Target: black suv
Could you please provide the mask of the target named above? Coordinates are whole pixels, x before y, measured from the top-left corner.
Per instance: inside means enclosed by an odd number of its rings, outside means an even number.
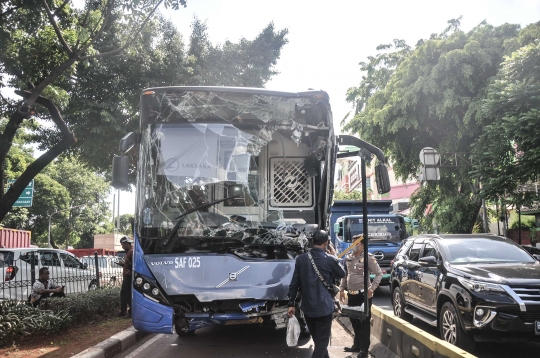
[[[452,235],[422,235],[411,237],[404,241],[393,264],[391,274],[392,303],[395,315],[408,321],[415,317],[432,325],[438,327],[442,339],[470,351],[474,350],[475,341],[486,341],[523,338],[540,339],[540,263],[518,245],[506,238],[488,234],[454,234]]]

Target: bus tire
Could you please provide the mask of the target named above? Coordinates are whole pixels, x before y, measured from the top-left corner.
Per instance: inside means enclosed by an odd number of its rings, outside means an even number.
[[[176,334],[180,337],[191,337],[195,335],[195,330],[186,330],[185,328],[181,328],[176,324],[175,323],[175,328]]]

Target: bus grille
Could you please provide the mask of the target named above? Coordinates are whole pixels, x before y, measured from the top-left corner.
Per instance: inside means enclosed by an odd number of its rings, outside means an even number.
[[[272,193],[271,206],[310,207],[313,205],[312,188],[312,178],[308,177],[304,164],[305,158],[284,158],[270,158],[271,168],[271,187]]]

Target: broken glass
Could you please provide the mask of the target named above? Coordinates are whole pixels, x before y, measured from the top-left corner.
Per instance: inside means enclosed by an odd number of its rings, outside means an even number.
[[[143,248],[147,253],[188,252],[229,252],[245,258],[271,259],[275,258],[290,259],[307,248],[312,229],[306,231],[301,224],[303,219],[285,219],[283,206],[289,212],[298,206],[304,210],[311,225],[315,220],[315,179],[319,166],[306,159],[324,161],[330,128],[328,109],[317,96],[297,97],[238,92],[186,91],[175,89],[156,90],[142,96],[141,137],[138,172],[137,208],[139,235],[143,240]],[[269,149],[270,143],[275,143],[273,152]]]

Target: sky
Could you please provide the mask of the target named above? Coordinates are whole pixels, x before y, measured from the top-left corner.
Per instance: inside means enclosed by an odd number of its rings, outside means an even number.
[[[280,72],[266,84],[265,88],[286,91],[302,91],[310,88],[328,91],[333,112],[334,125],[339,133],[339,123],[353,108],[345,100],[347,89],[358,85],[362,76],[358,63],[377,54],[376,47],[381,44],[391,43],[394,39],[403,39],[411,46],[435,33],[441,33],[447,26],[447,21],[462,16],[461,29],[466,32],[485,20],[490,24],[516,23],[523,26],[540,20],[540,0],[445,0],[337,0],[331,1],[309,0],[275,0],[271,1],[243,0],[187,0],[187,7],[175,11],[168,9],[162,12],[173,21],[184,37],[187,44],[191,30],[190,26],[195,16],[207,23],[209,39],[214,45],[229,40],[236,43],[242,37],[253,40],[267,24],[273,22],[276,30],[287,28],[289,43],[284,47],[275,69]],[[120,213],[134,213],[134,195],[126,192],[121,192]]]

